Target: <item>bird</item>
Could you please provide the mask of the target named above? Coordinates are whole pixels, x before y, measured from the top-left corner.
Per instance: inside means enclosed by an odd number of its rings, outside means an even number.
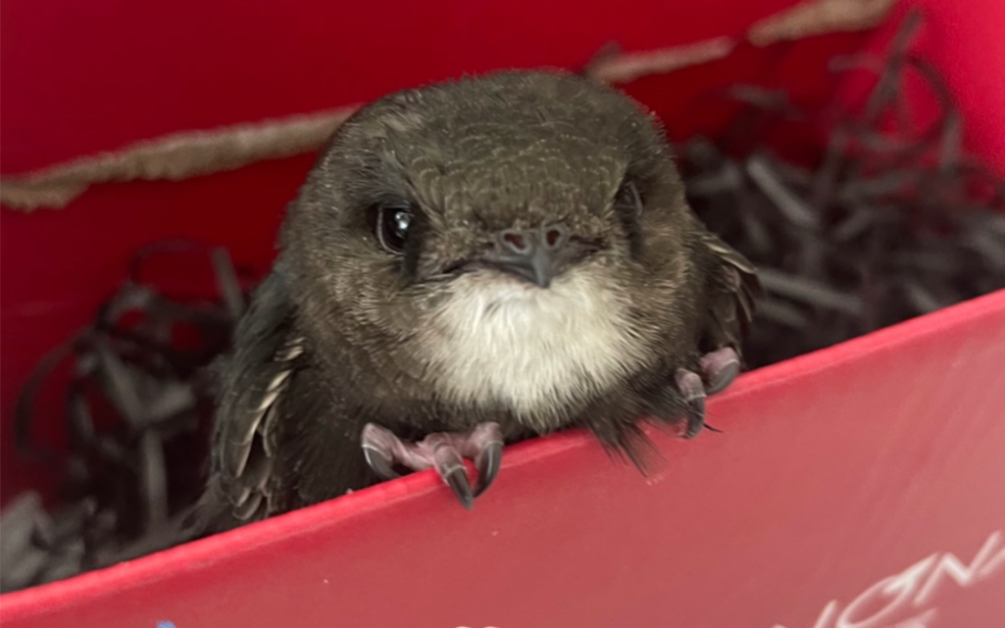
[[[689,207],[671,147],[658,117],[617,89],[562,70],[502,70],[389,93],[358,110],[334,132],[286,210],[278,236],[276,260],[235,329],[231,351],[219,363],[210,475],[202,504],[208,529],[223,530],[324,501],[413,470],[434,468],[467,509],[496,480],[505,444],[566,429],[589,429],[607,449],[641,465],[645,420],[692,439],[704,426],[706,397],[727,388],[742,368],[742,344],[762,289],[753,265],[704,226]],[[464,459],[473,461],[478,477],[472,487]]]

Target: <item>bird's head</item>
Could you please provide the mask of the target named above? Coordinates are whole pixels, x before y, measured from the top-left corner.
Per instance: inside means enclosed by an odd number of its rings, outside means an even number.
[[[442,385],[442,394],[458,400],[506,404],[530,414],[541,404],[566,401],[624,376],[646,358],[648,344],[668,339],[657,318],[672,319],[688,275],[689,219],[683,187],[659,125],[633,101],[611,89],[565,73],[509,72],[400,92],[363,108],[341,127],[321,157],[288,216],[282,245],[304,287],[298,297],[311,319],[378,348],[395,346],[397,367],[428,374]]]

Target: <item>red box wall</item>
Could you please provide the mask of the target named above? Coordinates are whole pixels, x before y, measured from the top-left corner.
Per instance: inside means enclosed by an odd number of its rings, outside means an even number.
[[[12,627],[208,626],[520,626],[787,626],[848,626],[879,628],[935,611],[927,626],[983,628],[1005,624],[1005,409],[1005,293],[999,293],[809,356],[749,374],[709,406],[713,424],[727,431],[685,443],[656,437],[666,462],[650,480],[608,459],[589,436],[572,433],[507,449],[501,479],[470,514],[458,508],[438,480],[426,472],[228,534],[62,583],[0,597],[0,618]],[[677,2],[633,1],[616,4],[439,1],[422,3],[216,2],[130,3],[117,0],[3,0],[0,44],[2,172],[9,175],[169,132],[323,109],[370,99],[393,89],[469,71],[511,66],[577,66],[610,39],[641,50],[742,33],[753,21],[792,4],[791,0]],[[135,183],[96,187],[63,211],[0,212],[0,377],[5,431],[14,394],[35,358],[85,321],[120,278],[128,254],[144,242],[184,234],[230,245],[239,261],[267,264],[278,217],[311,162],[306,156],[179,183]],[[927,0],[928,23],[920,45],[944,73],[963,107],[971,150],[1005,172],[1005,3]],[[713,121],[693,118],[687,100],[706,82],[774,69],[808,95],[830,87],[800,72],[830,52],[858,46],[865,38],[850,34],[801,43],[797,58],[752,51],[748,57],[641,81],[630,90],[659,112],[678,137]],[[4,500],[19,488],[50,478],[15,459],[7,430],[0,441]],[[974,571],[964,587],[946,575],[949,552]],[[860,598],[861,607],[847,607],[879,581],[897,574],[904,576]]]

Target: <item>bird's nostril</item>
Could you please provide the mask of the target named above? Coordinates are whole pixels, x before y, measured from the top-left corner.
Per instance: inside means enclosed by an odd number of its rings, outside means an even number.
[[[556,248],[562,244],[566,236],[566,232],[565,228],[559,225],[552,225],[544,229],[544,240],[548,248]]]
[[[503,233],[502,239],[507,246],[516,252],[521,253],[526,251],[528,247],[527,239],[523,234],[512,231]]]

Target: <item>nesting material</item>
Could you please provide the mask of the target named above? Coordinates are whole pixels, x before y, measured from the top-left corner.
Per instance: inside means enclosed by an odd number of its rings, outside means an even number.
[[[854,70],[875,73],[877,80],[861,107],[841,107],[827,113],[834,123],[821,160],[812,168],[780,158],[754,129],[769,130],[774,122],[817,119],[822,112],[797,111],[784,95],[752,86],[735,86],[729,94],[746,105],[734,125],[715,141],[696,137],[680,148],[690,202],[708,226],[755,263],[768,296],[762,303],[744,353],[750,367],[767,365],[840,342],[1005,287],[1005,181],[966,156],[960,144],[963,120],[937,70],[910,52],[910,42],[921,16],[915,11],[905,19],[886,61],[866,57],[833,59],[831,70],[836,74]],[[905,83],[911,73],[921,80],[939,105],[935,121],[918,130],[913,123]]]
[[[171,240],[137,252],[121,290],[102,307],[92,323],[41,361],[19,398],[15,427],[18,450],[32,461],[62,469],[61,506],[45,510],[37,493],[24,493],[5,509],[0,524],[0,587],[4,592],[53,581],[169,547],[182,538],[187,518],[204,485],[214,401],[211,362],[227,348],[232,328],[247,302],[247,277],[239,277],[225,250]],[[65,388],[66,427],[69,446],[67,455],[44,449],[32,439],[31,422],[35,398],[46,379],[69,361],[71,373]],[[144,279],[146,264],[156,258],[168,261],[194,255],[204,256],[219,292],[213,299],[181,296]],[[182,276],[196,285],[200,277]]]

